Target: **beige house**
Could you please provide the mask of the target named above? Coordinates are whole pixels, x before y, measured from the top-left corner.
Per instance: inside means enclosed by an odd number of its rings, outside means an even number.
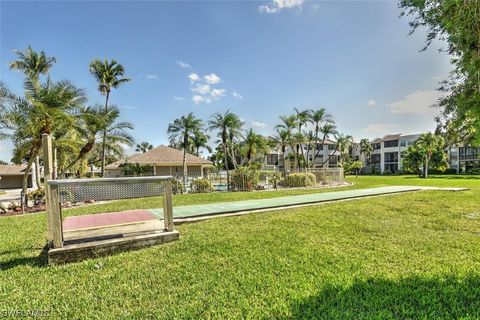
[[[120,177],[124,176],[122,167],[127,163],[152,166],[154,175],[163,176],[161,175],[183,176],[183,151],[171,148],[167,146],[161,145],[145,153],[137,153],[130,156],[124,161],[118,161],[107,166],[106,167],[106,177]],[[186,155],[187,168],[189,176],[202,176],[207,173],[213,162],[191,154]]]
[[[22,188],[24,174],[26,167],[25,165],[0,165],[0,189],[9,189]],[[28,180],[28,187],[31,188],[32,186],[32,175],[30,172]]]

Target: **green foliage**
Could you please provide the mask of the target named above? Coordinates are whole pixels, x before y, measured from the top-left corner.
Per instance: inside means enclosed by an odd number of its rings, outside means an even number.
[[[282,185],[286,187],[303,187],[312,186],[316,185],[316,176],[312,173],[290,173],[292,174],[288,174],[282,182]]]
[[[230,179],[231,189],[237,191],[252,191],[257,185],[259,181],[259,173],[255,166],[242,166],[235,170],[230,174]]]
[[[184,184],[180,181],[177,179],[173,179],[172,182],[172,193],[176,195],[177,194],[183,194],[183,193],[185,190]]]
[[[193,192],[207,192],[212,191],[212,185],[210,181],[211,180],[205,179],[195,179],[197,180],[193,180],[192,183]]]
[[[126,176],[140,176],[149,175],[153,174],[153,166],[149,165],[141,165],[137,163],[125,163],[121,168],[122,173]]]
[[[28,195],[28,199],[37,201],[41,201],[44,200],[45,196],[45,189],[46,188],[42,187],[35,190],[28,192],[27,197]]]

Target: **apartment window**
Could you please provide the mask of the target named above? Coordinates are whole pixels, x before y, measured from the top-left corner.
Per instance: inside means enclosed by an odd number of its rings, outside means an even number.
[[[459,150],[459,156],[460,160],[470,160],[479,159],[480,155],[480,148],[464,147],[460,147]]]
[[[381,144],[379,143],[374,143],[373,145],[372,143],[373,150],[380,150],[381,148]]]
[[[316,150],[322,150],[323,148],[322,144],[318,144],[320,143],[316,144]]]
[[[336,149],[336,145],[332,144],[329,144],[328,146],[328,150],[335,150]]]
[[[394,147],[398,147],[398,140],[389,140],[391,141],[386,141],[384,142],[384,146],[385,148]]]
[[[380,164],[381,160],[380,154],[372,154],[371,157],[371,163],[374,164]]]
[[[279,155],[277,154],[267,154],[266,157],[266,164],[269,165],[273,165],[278,166],[279,162]]]
[[[405,140],[401,140],[400,142],[400,146],[403,147],[405,147],[407,143]]]
[[[384,162],[385,164],[390,163],[398,163],[398,152],[389,152],[384,154]]]

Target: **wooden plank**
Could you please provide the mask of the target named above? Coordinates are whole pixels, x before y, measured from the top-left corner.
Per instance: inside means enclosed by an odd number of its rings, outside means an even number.
[[[51,219],[52,225],[51,227],[53,235],[53,247],[58,248],[63,246],[63,227],[62,220],[61,205],[59,191],[58,186],[50,186],[50,198],[51,204],[50,208],[51,212]]]
[[[165,231],[173,231],[174,229],[173,216],[173,211],[172,190],[172,180],[167,180],[166,182],[165,180],[164,201],[164,219]]]

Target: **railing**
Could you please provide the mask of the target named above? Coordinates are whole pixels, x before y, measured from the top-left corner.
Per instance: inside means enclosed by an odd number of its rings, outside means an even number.
[[[63,243],[62,208],[62,203],[69,202],[83,202],[91,200],[113,200],[164,195],[164,221],[165,231],[174,231],[173,218],[172,193],[172,176],[150,176],[148,177],[113,178],[75,179],[53,180],[47,181],[47,215],[48,237],[49,242],[53,242],[53,247],[61,247]]]

